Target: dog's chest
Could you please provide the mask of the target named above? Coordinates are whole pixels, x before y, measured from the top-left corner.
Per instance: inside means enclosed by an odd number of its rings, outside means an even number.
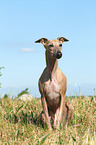
[[[47,102],[49,109],[52,109],[53,111],[53,108],[56,109],[60,106],[60,98],[61,100],[60,96],[61,97],[59,92],[60,90],[59,91],[59,86],[57,82],[55,81],[57,80],[53,80],[51,81],[47,81],[44,85],[44,94],[47,101]]]
[[[59,86],[56,80],[52,80],[51,82],[50,80],[48,81],[44,84],[44,91],[45,95],[49,100],[53,100],[54,98],[54,100],[58,98],[60,96],[59,93]]]

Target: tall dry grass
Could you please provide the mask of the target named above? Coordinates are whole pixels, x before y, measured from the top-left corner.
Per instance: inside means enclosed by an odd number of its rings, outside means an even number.
[[[15,99],[9,98],[1,98],[0,101],[0,145],[6,144],[11,145],[36,145],[43,145],[41,144],[48,145],[54,145],[58,144],[65,145],[95,145],[96,143],[96,97],[80,97],[82,96],[76,97],[68,97],[67,99],[71,101],[74,107],[74,116],[72,121],[68,127],[67,128],[63,127],[62,129],[58,130],[54,130],[51,132],[48,131],[47,128],[43,129],[39,123],[39,115],[42,109],[41,103],[40,99],[36,98],[34,98],[30,101],[23,101]]]

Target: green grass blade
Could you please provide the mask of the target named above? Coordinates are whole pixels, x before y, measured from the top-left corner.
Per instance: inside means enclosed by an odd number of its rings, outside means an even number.
[[[47,134],[41,141],[40,145],[42,145],[45,141],[46,139],[50,134]]]

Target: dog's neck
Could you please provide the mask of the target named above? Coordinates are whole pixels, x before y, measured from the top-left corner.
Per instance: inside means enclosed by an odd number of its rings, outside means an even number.
[[[46,50],[46,63],[48,70],[50,80],[52,81],[52,80],[55,76],[56,71],[58,67],[58,60],[50,55],[50,52]]]

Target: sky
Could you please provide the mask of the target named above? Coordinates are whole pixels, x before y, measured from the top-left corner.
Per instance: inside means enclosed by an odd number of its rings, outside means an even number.
[[[65,38],[69,39],[69,42],[63,44],[62,50],[63,56],[59,61],[59,67],[67,78],[67,95],[71,95],[77,85],[77,91],[80,84],[81,92],[82,94],[87,95],[93,94],[93,89],[96,88],[96,0],[89,1],[91,0],[67,0],[69,1],[61,0],[47,0],[49,1],[41,0],[34,0],[36,1],[30,0],[4,0],[0,2],[0,67],[6,67],[0,71],[2,72],[2,77],[0,77],[0,81],[3,87],[0,89],[1,93],[7,93],[9,88],[11,88],[11,93],[13,93],[16,88],[21,89],[30,88],[31,93],[34,97],[36,95],[40,96],[38,89],[38,82],[39,78],[43,71],[46,66],[45,57],[45,49],[42,44],[36,44],[34,40],[44,37],[48,39],[56,39],[61,36],[65,37]]]

